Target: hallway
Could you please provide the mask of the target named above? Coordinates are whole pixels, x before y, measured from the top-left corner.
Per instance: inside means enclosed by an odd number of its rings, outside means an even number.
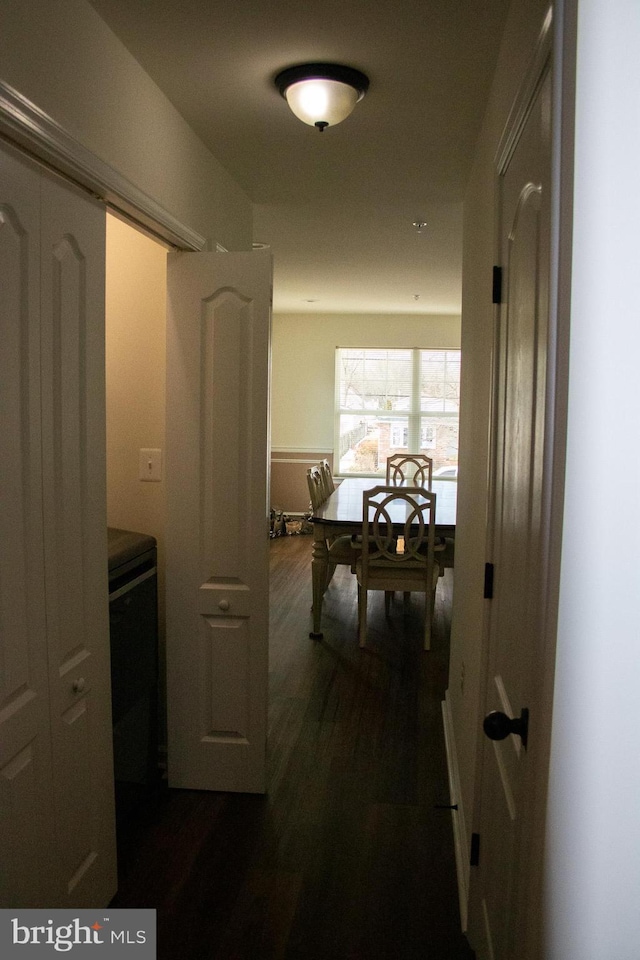
[[[266,797],[166,790],[129,843],[121,843],[119,893],[112,906],[158,908],[158,960],[427,960],[471,960],[473,955],[459,929],[458,903],[440,701],[446,689],[452,570],[439,584],[432,651],[425,654],[421,648],[420,600],[414,599],[416,614],[405,617],[400,596],[392,609],[391,630],[382,615],[382,594],[371,599],[370,649],[361,651],[356,643],[356,585],[347,568],[338,568],[325,597],[322,642],[309,641],[311,537],[293,536],[271,541],[271,640],[270,644],[269,791]]]

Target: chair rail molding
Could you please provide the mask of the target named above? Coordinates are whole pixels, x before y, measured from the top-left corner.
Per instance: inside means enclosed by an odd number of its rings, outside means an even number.
[[[313,465],[317,463],[318,460],[312,459],[287,458],[271,455],[271,463],[283,463],[300,465]]]
[[[181,222],[121,174],[78,141],[56,121],[13,87],[0,80],[0,136],[27,152],[31,156],[85,189],[114,209],[171,245],[185,250],[198,251],[205,249],[206,239]]]
[[[333,448],[311,447],[305,446],[307,447],[284,446],[280,445],[271,447],[271,455],[298,454],[308,454],[316,458],[333,453]]]

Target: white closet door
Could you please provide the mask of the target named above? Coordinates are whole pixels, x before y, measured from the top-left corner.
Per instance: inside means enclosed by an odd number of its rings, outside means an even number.
[[[51,773],[43,551],[40,398],[40,229],[39,170],[5,147],[0,152],[0,433],[3,442],[0,460],[0,906],[20,907],[43,903],[52,887],[53,831],[50,798]]]
[[[115,828],[113,784],[107,571],[105,460],[105,366],[104,345],[105,207],[55,177],[42,175],[42,256],[41,261],[44,536],[53,774],[60,901],[73,907],[106,904],[116,890]]]
[[[0,422],[3,450],[0,459],[0,907],[106,906],[117,888],[111,733],[105,488],[104,329],[105,209],[10,148],[3,146],[0,150]]]
[[[167,617],[168,763],[170,786],[198,789],[253,792],[265,791],[269,600],[268,593],[268,414],[270,315],[272,264],[269,252],[225,254],[199,253],[171,254],[168,263],[167,390]]]

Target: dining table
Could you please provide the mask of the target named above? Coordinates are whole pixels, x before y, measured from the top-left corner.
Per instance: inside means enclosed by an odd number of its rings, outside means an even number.
[[[322,639],[321,622],[323,598],[327,582],[329,560],[328,548],[330,543],[336,536],[345,535],[357,536],[362,534],[363,524],[363,492],[379,485],[385,485],[385,478],[359,477],[347,477],[337,483],[335,490],[313,513],[311,519],[313,526],[312,581],[313,596],[312,607],[313,628],[309,636],[314,639]],[[436,513],[435,520],[437,537],[451,537],[455,535],[457,490],[457,481],[449,479],[443,480],[432,480],[429,490],[436,494]],[[391,520],[403,524],[404,516],[394,517],[391,510]]]

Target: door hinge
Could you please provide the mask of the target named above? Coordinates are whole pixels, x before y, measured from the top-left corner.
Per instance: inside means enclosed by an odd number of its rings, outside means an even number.
[[[494,570],[494,563],[485,563],[484,586],[484,599],[493,599]]]
[[[480,850],[480,835],[477,833],[472,833],[471,837],[470,854],[470,866],[479,866]]]
[[[498,304],[502,303],[502,267],[498,266],[493,266],[492,297],[492,304]]]

